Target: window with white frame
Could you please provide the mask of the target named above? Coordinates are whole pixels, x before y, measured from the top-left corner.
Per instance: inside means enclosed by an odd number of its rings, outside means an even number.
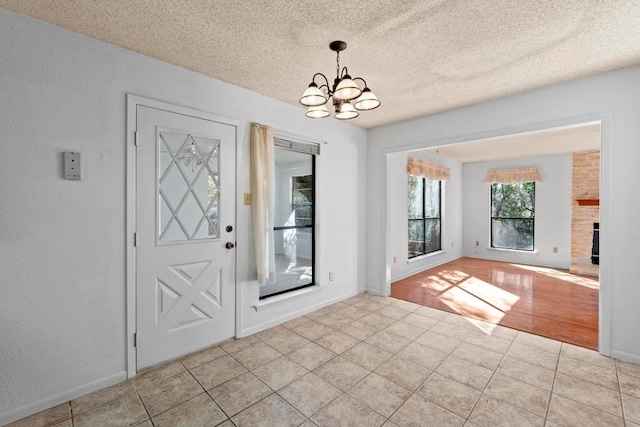
[[[422,255],[441,250],[441,195],[442,185],[440,180],[429,179],[412,175],[408,175],[408,257],[413,258]]]
[[[274,234],[276,279],[274,283],[267,283],[260,287],[260,299],[282,294],[314,285],[315,223],[315,158],[317,153],[310,144],[298,144],[276,138],[274,153]]]
[[[496,248],[529,251],[534,251],[535,190],[535,182],[513,182],[511,183],[492,183],[491,188],[491,247]]]

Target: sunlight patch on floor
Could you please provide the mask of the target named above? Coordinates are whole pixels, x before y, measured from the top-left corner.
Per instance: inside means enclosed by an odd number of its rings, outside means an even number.
[[[536,266],[515,264],[511,264],[512,266],[548,276],[560,280],[568,282],[591,289],[600,289],[599,279],[576,275],[563,271],[555,269]]]
[[[431,276],[420,285],[439,297],[437,298],[456,313],[462,315],[476,327],[489,335],[506,314],[518,301],[520,297],[475,277],[461,272],[448,270]],[[531,282],[526,279],[522,286],[531,286]]]

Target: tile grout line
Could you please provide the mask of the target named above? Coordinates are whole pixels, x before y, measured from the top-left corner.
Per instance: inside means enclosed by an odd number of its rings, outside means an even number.
[[[206,389],[203,385],[195,376],[191,371],[190,369],[186,368],[186,365],[185,367],[191,376],[198,384],[203,390],[204,392],[215,404],[223,413],[227,418],[229,420],[231,419],[220,405],[213,398],[209,393],[209,390],[206,390]],[[201,364],[193,367],[195,368],[205,364],[213,361],[225,356],[221,356],[220,358],[217,358],[207,362]],[[238,377],[239,375],[237,376],[232,378],[218,385],[221,385]],[[230,354],[228,354],[225,350],[221,348],[228,355],[233,358]],[[198,396],[194,396],[192,399],[196,397]],[[186,401],[191,400],[190,398]],[[212,389],[215,388],[214,386]],[[183,365],[184,367],[184,362]]]
[[[368,374],[363,378],[344,391],[343,392],[340,388],[341,394],[331,401],[325,405],[314,414],[311,416],[315,415],[327,407],[334,401],[341,397],[341,396],[345,395],[348,397],[353,399],[364,406],[371,409],[377,414],[385,418],[385,421],[388,421],[390,417],[386,417],[378,412],[374,409],[369,407],[370,406],[356,397],[349,394],[348,391],[352,389],[359,384],[368,378],[371,374],[375,373],[375,369],[376,369],[381,366],[389,360],[395,356],[413,341],[408,340],[410,341],[408,343],[395,353],[391,353],[391,356],[383,362],[373,370],[370,370],[366,367],[350,359],[346,358],[345,359],[359,366],[368,371]],[[377,329],[376,327],[377,332],[372,335],[364,340],[359,340],[360,342],[349,348],[353,348],[361,343],[365,343],[373,347],[377,348],[379,347],[374,346],[371,344],[365,342],[366,340],[379,333],[383,331],[394,324],[400,321],[402,319],[391,319],[395,321],[394,322],[388,326],[387,326],[382,329]],[[336,357],[335,357],[316,368],[316,369],[333,360],[337,357],[341,356],[342,352],[341,354],[337,354]],[[370,313],[372,313],[379,314],[375,312],[375,311],[367,310]],[[405,388],[393,382],[392,383],[401,387]],[[388,317],[381,314],[378,315],[386,317]],[[350,349],[346,349],[343,353],[349,350]],[[385,307],[389,307],[388,303]],[[366,315],[365,313],[365,315],[360,317],[365,317]],[[315,339],[320,339],[321,337],[317,338]],[[407,401],[405,400],[406,401],[402,403],[404,404]],[[394,414],[397,410],[397,408],[394,412]],[[340,331],[335,329],[334,329],[336,331]],[[336,387],[332,385],[333,387],[338,388]],[[366,309],[360,308],[364,310]],[[403,318],[406,317],[405,315]],[[313,371],[310,372],[313,373]],[[402,338],[404,337],[399,337]],[[319,345],[321,344],[316,344]],[[378,375],[380,374],[375,374]],[[411,390],[406,390],[409,391]]]
[[[431,403],[454,415],[459,416],[459,415],[450,410],[439,405],[435,402],[432,402],[418,394],[417,395],[417,390],[419,390],[431,377],[436,371],[440,365],[442,365],[458,346],[462,344],[463,341],[460,341],[453,350],[446,355],[443,359],[431,372],[420,384],[414,391],[409,390],[411,393],[409,397],[387,418],[387,421],[390,421],[391,417],[405,405],[407,401],[413,397],[414,395]],[[431,329],[442,321],[440,318],[437,322],[424,332],[430,331]],[[410,342],[410,343],[406,345],[403,349],[407,347],[412,343],[415,343],[415,339],[411,341]],[[428,346],[424,346],[431,349],[432,349],[432,348]],[[424,334],[423,332],[418,338]],[[394,356],[398,354],[400,352],[397,352]],[[399,319],[398,322],[402,320],[403,319]],[[436,350],[439,351],[441,350],[434,349],[432,350]],[[417,343],[415,344],[422,345],[418,343]],[[464,417],[465,421],[466,423],[466,417],[465,419]],[[450,379],[454,381],[456,380]],[[427,316],[422,316],[425,317]],[[437,332],[432,332],[435,333]]]
[[[548,420],[549,413],[551,405],[551,401],[554,394],[553,393],[555,386],[558,370],[561,354],[562,356],[562,349],[563,343],[561,343],[561,347],[559,352],[554,371],[552,385],[551,383],[551,388],[547,404],[547,409],[545,413],[545,422],[551,420]]]
[[[421,399],[423,399],[432,404],[450,413],[463,419],[466,423],[473,410],[473,407],[472,409],[467,417],[463,417],[454,412],[449,409],[442,406],[437,403],[425,398],[416,392],[435,374],[442,375],[435,371],[447,360],[449,356],[453,356],[453,352],[463,343],[464,343],[469,334],[463,339],[447,354],[446,353],[428,346],[424,346],[426,347],[446,354],[442,361],[432,370],[429,376],[427,376],[414,391],[409,390],[411,394],[393,413],[386,421],[390,421],[390,419],[396,412],[402,408],[411,397],[416,396]],[[425,332],[429,331],[438,324],[444,321],[444,317],[440,319],[432,319],[438,321],[425,331]],[[461,383],[454,379],[441,375],[446,378],[459,384],[469,387],[468,385]],[[443,336],[449,338],[458,339],[453,337],[445,335],[432,331],[432,333]],[[474,405],[474,409],[477,403],[482,395],[482,391],[480,395]],[[415,339],[406,345],[403,349],[412,343],[415,343]],[[443,322],[450,325],[459,326],[448,322]],[[422,317],[428,317],[427,315]],[[419,343],[415,344],[423,345]],[[420,335],[421,337],[424,333]],[[401,319],[397,321],[401,321]]]
[[[253,371],[243,364],[218,344],[210,347],[218,347],[223,351],[223,355],[193,367],[196,368],[210,362],[225,356],[229,356],[255,378],[267,387],[271,392],[266,396],[255,402],[238,412],[235,416],[251,408],[275,394],[277,396],[282,399],[305,418],[305,420],[311,421],[311,417],[314,416],[329,406],[335,401],[344,395],[352,399],[366,407],[370,406],[361,401],[356,396],[351,396],[348,392],[371,376],[373,373],[386,379],[374,371],[395,357],[400,357],[397,355],[413,343],[423,346],[424,344],[417,343],[416,340],[426,333],[430,331],[435,334],[452,339],[458,340],[458,338],[433,331],[432,330],[437,324],[445,324],[463,328],[464,326],[446,321],[442,318],[436,319],[416,313],[421,308],[418,307],[411,311],[403,308],[395,307],[393,302],[385,304],[381,303],[377,297],[361,297],[361,300],[371,301],[372,304],[375,303],[383,305],[373,310],[368,308],[364,308],[348,303],[336,310],[328,310],[325,314],[337,314],[350,320],[350,323],[336,329],[334,326],[326,325],[314,319],[309,318],[309,321],[313,321],[321,324],[332,331],[317,337],[313,340],[308,339],[292,329],[283,327],[286,331],[291,332],[298,336],[310,341],[302,346],[312,343],[335,354],[329,360],[325,361],[319,366],[305,374],[313,373],[317,376],[313,371],[336,359],[338,357],[344,357],[343,354],[361,343],[365,343],[379,350],[386,350],[377,346],[367,343],[366,340],[382,332],[386,332],[396,338],[401,339],[405,339],[409,342],[395,351],[388,351],[391,355],[375,368],[371,370],[363,366],[359,363],[347,358],[344,359],[363,368],[368,372],[364,378],[345,390],[340,389],[327,381],[320,377],[324,381],[341,392],[338,396],[330,401],[309,417],[307,417],[303,414],[277,391],[264,383]],[[431,349],[439,351],[445,355],[441,361],[431,371],[429,375],[413,391],[393,381],[386,380],[410,392],[409,397],[406,399],[387,417],[381,414],[374,409],[370,408],[375,413],[381,415],[388,422],[414,395],[448,412],[464,419],[465,423],[470,422],[469,419],[478,406],[478,404],[487,391],[489,385],[494,379],[500,368],[507,357],[507,354],[514,344],[520,332],[517,332],[513,339],[509,340],[509,345],[506,350],[501,356],[499,362],[492,371],[491,375],[471,409],[466,417],[462,417],[456,413],[426,398],[424,398],[416,392],[427,383],[436,371],[450,356],[457,357],[452,354],[464,343],[474,346],[477,345],[466,341],[475,329],[471,329],[464,338],[459,341],[452,350],[447,353],[429,346],[424,346]],[[316,342],[318,340],[327,335],[334,333],[340,333],[345,334],[341,329],[351,323],[370,314],[376,314],[394,322],[379,329],[370,325],[365,323],[366,326],[372,327],[376,330],[374,334],[362,340],[347,334],[358,342],[340,353],[338,353]],[[437,321],[414,339],[388,332],[387,329],[400,322],[421,329],[422,327],[405,322],[401,322],[410,314],[416,314]],[[563,355],[564,346],[569,344],[553,339],[561,343],[560,351],[556,358],[552,384],[547,401],[547,406],[544,417],[544,421],[547,422],[550,411],[550,406],[553,395],[554,395],[555,385],[559,372],[560,359]],[[217,405],[231,423],[231,418],[213,399],[209,393],[186,365],[183,360],[190,355],[183,355],[181,359],[177,358],[173,361],[169,361],[164,364],[166,366],[176,361],[180,362],[181,365],[197,383],[208,397]],[[299,365],[296,361],[289,358],[288,354],[297,350],[297,348],[286,354],[280,352],[266,342],[263,338],[258,338],[258,332],[255,336],[256,341],[242,348],[235,353],[260,342],[280,355],[277,358],[266,362],[255,367],[254,370],[266,365],[279,357],[284,357],[288,360]],[[615,373],[615,377],[617,381],[617,393],[620,403],[623,422],[626,426],[627,422],[625,415],[624,406],[622,400],[623,394],[620,382],[620,374],[617,361],[613,359]],[[368,313],[357,319],[352,319],[347,316],[342,315],[336,312],[350,307],[355,307]],[[386,308],[392,308],[408,313],[399,319],[393,318],[377,312],[377,310],[381,310]],[[140,391],[134,385],[133,390],[142,404],[147,414],[147,420],[153,425],[155,424],[152,419],[148,409],[141,397]],[[170,407],[155,416],[163,414],[172,409],[201,395],[199,392],[197,395]],[[75,421],[76,415],[71,405],[71,401],[68,401],[71,425],[75,425]],[[588,361],[584,361],[568,356],[564,356],[570,359],[597,368],[601,368],[601,366]],[[591,405],[587,405],[568,397],[565,398],[575,402],[580,403],[589,407],[607,414],[615,416],[615,414],[601,410]],[[562,373],[565,375],[608,389],[610,387],[602,386],[601,384]],[[523,411],[538,416],[539,415],[514,405],[509,402],[502,401],[505,403]],[[519,343],[519,344],[536,348],[546,351],[546,348],[527,343]],[[164,378],[160,378],[160,382],[176,377],[185,371]],[[499,352],[478,344],[478,347],[489,351]],[[445,377],[454,382],[469,387],[465,384],[461,383],[453,378]],[[218,385],[225,384],[245,373],[243,373]],[[97,408],[118,399],[114,399],[96,407]],[[453,313],[454,316],[463,318],[466,317],[459,314]],[[536,388],[540,387],[524,382],[526,384]],[[277,325],[264,331],[275,328],[283,325]],[[281,390],[289,385],[288,384],[278,389]],[[466,362],[477,366],[481,366],[471,362]],[[333,306],[331,305],[321,308],[324,309]],[[515,357],[521,361],[526,362],[525,360]],[[191,354],[191,355],[200,352],[197,351]],[[520,381],[516,378],[512,378],[518,381]],[[293,380],[291,383],[298,380]]]
[[[620,398],[620,402],[622,413],[623,425],[626,426],[627,424],[625,409],[624,403],[623,401],[621,384],[619,376],[618,365],[617,361],[614,358],[614,367],[616,375],[616,379],[618,383],[618,393]]]
[[[502,363],[517,336],[517,334],[510,342],[509,346],[505,352],[502,356],[500,361],[496,367],[493,371],[489,379],[480,393],[480,395],[474,404],[469,414],[465,419],[465,424],[470,421],[469,419],[475,410],[478,404],[482,398],[498,369]],[[515,407],[516,406],[509,404],[511,403],[505,402],[508,404]]]

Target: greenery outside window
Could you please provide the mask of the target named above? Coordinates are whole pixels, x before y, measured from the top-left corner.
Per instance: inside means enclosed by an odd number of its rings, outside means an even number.
[[[495,183],[491,185],[491,247],[495,248],[528,251],[534,251],[535,182],[516,182],[512,183]]]
[[[313,224],[313,175],[307,175],[303,176],[296,176],[292,177],[292,211],[295,212],[295,225],[302,227],[311,227]],[[309,228],[300,228],[298,232],[300,233],[309,234],[312,230]]]
[[[411,258],[441,250],[441,181],[408,175],[408,257]]]

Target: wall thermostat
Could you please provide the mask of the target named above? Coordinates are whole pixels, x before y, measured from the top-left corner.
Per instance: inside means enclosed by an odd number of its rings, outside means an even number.
[[[81,180],[81,157],[80,152],[64,152],[64,178],[71,180]]]

